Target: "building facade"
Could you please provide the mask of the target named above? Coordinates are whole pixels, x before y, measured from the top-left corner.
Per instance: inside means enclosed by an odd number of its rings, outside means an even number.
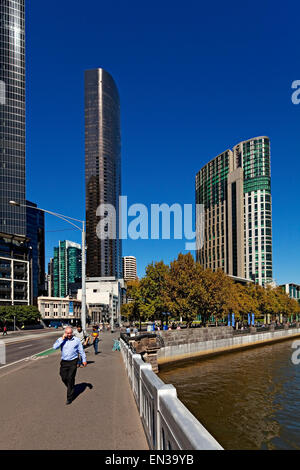
[[[25,101],[25,0],[0,0],[0,81],[1,85],[0,120],[0,232],[15,235],[26,236],[26,213],[24,207],[13,207],[8,204],[11,199],[25,205]]]
[[[290,284],[286,284],[279,286],[285,291],[283,292],[287,293],[290,298],[296,300],[299,304],[300,302],[300,285],[292,283],[288,283]]]
[[[32,261],[31,257],[30,242],[28,238],[21,236],[4,234],[0,232],[0,306],[13,305],[30,305],[32,300],[31,295],[31,270]]]
[[[74,324],[80,323],[81,317],[81,301],[71,298],[50,297],[42,296],[38,298],[38,309],[45,324],[48,326],[50,322],[54,320]]]
[[[136,258],[133,256],[126,256],[122,258],[123,274],[123,278],[126,282],[137,279],[137,271]]]
[[[196,204],[203,204],[205,214],[203,242],[197,250],[197,259],[204,267],[214,270],[221,269],[226,273],[236,277],[245,278],[264,286],[273,282],[272,261],[272,223],[271,200],[270,147],[270,142],[268,137],[263,136],[254,138],[237,144],[232,150],[229,149],[216,157],[201,169],[196,176]]]
[[[54,297],[54,274],[53,269],[54,259],[52,258],[50,258],[48,265],[47,283],[47,287],[48,297]]]
[[[71,284],[81,282],[81,245],[70,241],[66,240],[64,241],[59,241],[59,246],[54,248],[53,267],[53,293],[54,297],[65,297],[70,294]]]
[[[120,122],[120,106],[118,90],[111,74],[100,68],[92,70],[85,71],[85,171],[86,205],[87,275],[89,277],[100,277],[113,276],[117,278],[122,277],[122,246],[119,234],[119,198],[121,194],[121,145]],[[103,230],[104,236],[99,236],[99,224],[106,214],[105,204],[114,208],[116,224],[108,224]],[[97,212],[99,205],[104,209],[102,213]]]
[[[105,321],[109,321],[113,318],[114,323],[120,323],[121,315],[121,307],[123,300],[126,296],[126,289],[124,280],[122,279],[117,280],[113,277],[107,277],[103,278],[86,278],[86,300],[89,316],[94,322]],[[79,288],[77,297],[79,301],[82,299],[82,290]]]
[[[26,207],[26,226],[27,236],[30,240],[30,245],[32,261],[32,293],[33,303],[37,306],[37,297],[45,294],[45,229],[44,212],[36,209],[37,205],[29,201],[25,201],[27,205],[34,208]]]

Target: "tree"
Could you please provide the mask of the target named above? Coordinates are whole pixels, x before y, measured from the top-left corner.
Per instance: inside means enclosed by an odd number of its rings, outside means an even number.
[[[0,320],[2,323],[9,322],[13,322],[15,316],[15,320],[17,324],[33,324],[37,322],[41,317],[41,315],[37,308],[33,306],[0,306]]]
[[[139,304],[140,312],[144,319],[151,320],[162,319],[164,313],[167,309],[166,297],[165,294],[167,278],[169,271],[168,266],[162,261],[150,264],[146,267],[146,276],[140,281]]]
[[[199,299],[203,294],[198,283],[198,276],[196,263],[192,255],[189,253],[184,255],[180,253],[177,259],[171,262],[169,272],[166,279],[165,297],[169,312],[176,317],[180,317],[188,323],[189,326],[199,313]]]

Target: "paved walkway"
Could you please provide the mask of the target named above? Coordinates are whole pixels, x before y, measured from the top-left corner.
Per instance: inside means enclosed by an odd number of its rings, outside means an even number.
[[[131,391],[120,351],[112,351],[113,339],[119,337],[117,333],[104,332],[100,334],[101,339],[99,346],[100,353],[96,357],[91,346],[86,350],[88,367],[78,369],[76,377],[76,389],[79,394],[71,405],[66,406],[66,389],[59,375],[60,351],[11,366],[0,369],[0,414],[1,418],[0,437],[0,449],[17,450],[86,450],[147,450],[148,446],[134,399]],[[54,344],[49,338],[49,348]],[[92,384],[93,388],[89,388],[86,384]]]

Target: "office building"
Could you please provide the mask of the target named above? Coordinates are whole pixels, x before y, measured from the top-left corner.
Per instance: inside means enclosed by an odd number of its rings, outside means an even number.
[[[33,304],[37,306],[37,297],[45,294],[45,231],[44,212],[36,209],[37,205],[29,201],[25,201],[27,205],[34,208],[26,207],[26,216],[27,238],[29,238],[29,243],[31,252],[32,264],[32,273],[31,278],[32,284],[31,288],[32,294]]]
[[[114,277],[107,277],[103,278],[86,278],[86,300],[89,319],[90,317],[93,322],[110,321],[112,316],[115,323],[120,323],[121,315],[121,306],[126,295],[126,287],[123,279],[116,280]],[[79,289],[77,297],[78,301],[82,299],[82,289]]]
[[[67,297],[63,299],[59,297],[52,297],[42,296],[38,298],[38,309],[41,315],[44,324],[48,326],[54,321],[70,324],[74,325],[74,326],[81,323],[81,301],[71,298]]]
[[[24,207],[13,207],[8,204],[11,199],[25,205],[25,0],[0,0],[0,81],[1,85],[0,118],[0,232],[11,235],[26,236],[26,213]]]
[[[290,298],[296,300],[299,304],[300,302],[300,285],[293,283],[290,283],[279,286],[283,289],[283,290]]]
[[[52,258],[50,258],[48,265],[47,284],[48,284],[47,289],[48,297],[54,297],[54,281],[53,274],[54,276],[53,269],[54,259]]]
[[[122,258],[123,272],[123,278],[126,282],[137,279],[137,271],[136,258],[133,256],[126,256]]]
[[[111,74],[100,68],[92,70],[85,71],[85,169],[86,207],[87,277],[103,277],[112,276],[119,279],[122,275],[122,246],[119,234],[119,198],[121,194],[121,148],[120,125],[120,107],[118,90]],[[96,213],[99,206],[104,207],[105,203],[115,209],[115,225],[109,223],[104,229],[106,238],[100,236],[97,227],[106,214],[104,209],[101,217]]]
[[[54,248],[53,267],[53,291],[54,297],[65,297],[69,295],[73,283],[81,283],[81,247],[79,244],[66,240],[64,241],[59,241],[59,246]]]
[[[221,269],[226,273],[236,277],[248,279],[264,286],[272,282],[272,225],[271,202],[270,149],[269,137],[257,137],[237,144],[232,150],[228,149],[206,164],[196,175],[196,204],[203,204],[205,216],[203,235],[203,243],[199,244],[197,251],[197,259],[204,267],[214,270]]]

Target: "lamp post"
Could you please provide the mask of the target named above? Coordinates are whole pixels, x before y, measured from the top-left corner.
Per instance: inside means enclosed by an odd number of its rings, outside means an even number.
[[[114,331],[114,319],[113,315],[114,305],[113,288],[113,286],[111,286],[111,290],[109,300],[110,298],[110,302],[111,318],[111,333],[115,332]]]
[[[27,207],[41,211],[57,217],[67,222],[82,232],[82,237],[82,295],[81,319],[82,329],[84,332],[86,329],[86,266],[85,241],[86,237],[85,230],[85,221],[84,221],[67,216],[37,207],[19,203],[15,201],[9,201],[10,205],[18,207]],[[71,221],[81,222],[82,228],[72,222]]]

